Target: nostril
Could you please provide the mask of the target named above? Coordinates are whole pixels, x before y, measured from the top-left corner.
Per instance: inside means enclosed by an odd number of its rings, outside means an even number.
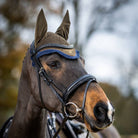
[[[94,109],[94,114],[96,118],[99,122],[105,122],[107,114],[107,110],[106,105],[105,105],[101,103],[99,104],[97,104]]]
[[[100,114],[105,114],[105,109],[102,107],[98,107],[97,110],[99,113]]]

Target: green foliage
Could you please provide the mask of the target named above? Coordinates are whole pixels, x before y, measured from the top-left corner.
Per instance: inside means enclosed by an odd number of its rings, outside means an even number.
[[[11,52],[7,53],[9,54],[4,56],[0,55],[0,89],[0,116],[1,116],[0,120],[0,124],[2,124],[8,117],[11,111],[12,111],[13,114],[13,109],[15,109],[16,104],[17,100],[17,96],[18,86],[19,78],[21,70],[22,62],[23,58],[25,54],[25,48],[23,45],[23,49],[10,51]]]
[[[45,1],[43,0],[38,1],[36,0],[27,0],[23,1],[19,0],[9,0],[5,0],[2,2],[0,2],[0,20],[1,20],[6,23],[4,28],[0,28],[0,79],[0,126],[7,120],[9,116],[13,115],[13,111],[15,110],[16,102],[17,102],[18,86],[21,71],[22,61],[26,51],[26,45],[22,41],[20,37],[21,30],[30,28],[34,27],[34,24],[30,21],[28,17],[30,17],[33,13],[33,18],[37,5]]]

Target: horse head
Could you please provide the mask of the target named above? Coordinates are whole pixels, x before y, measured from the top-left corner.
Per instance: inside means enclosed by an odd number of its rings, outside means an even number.
[[[44,15],[43,10],[41,10],[37,18],[35,33],[35,40],[32,44],[30,50],[30,55],[32,59],[27,62],[27,66],[29,74],[30,82],[32,93],[32,95],[36,105],[40,108],[45,108],[50,111],[63,113],[65,116],[69,116],[85,123],[88,130],[95,132],[105,128],[110,125],[113,121],[114,109],[109,100],[105,94],[103,90],[97,82],[94,76],[89,75],[84,68],[84,64],[82,59],[79,55],[79,52],[72,47],[67,41],[69,32],[70,24],[69,14],[68,10],[61,24],[55,33],[47,32],[47,22]],[[33,66],[31,65],[33,61]]]

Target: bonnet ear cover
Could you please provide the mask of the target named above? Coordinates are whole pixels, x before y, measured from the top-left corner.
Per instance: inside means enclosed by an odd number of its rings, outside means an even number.
[[[61,24],[57,30],[56,33],[57,34],[64,38],[66,41],[68,38],[70,26],[70,21],[68,9],[65,15]]]
[[[38,15],[36,24],[35,33],[35,40],[31,45],[30,52],[33,56],[34,54],[34,44],[37,51],[35,54],[35,55],[37,59],[44,55],[55,53],[56,53],[62,56],[67,59],[74,60],[72,59],[77,59],[81,56],[79,56],[79,51],[78,51],[71,46],[67,45],[63,45],[54,43],[48,43],[40,45],[42,41],[47,39],[49,37],[47,37],[50,32],[47,32],[47,22],[45,18],[43,10],[41,9],[40,13]],[[67,40],[68,38],[69,30],[70,26],[70,22],[69,15],[68,11],[67,11],[59,28],[57,29],[56,33],[57,35],[56,35],[53,33],[56,37],[57,38],[60,40],[64,41]],[[33,65],[34,67],[35,62],[32,57]],[[59,39],[59,34],[62,38],[66,39],[64,40],[60,38],[61,39]],[[52,38],[51,42],[53,40]],[[42,49],[44,50],[39,50]],[[58,35],[58,37],[56,36]],[[62,49],[61,47],[62,45]],[[57,46],[58,45],[60,46]]]
[[[40,10],[39,14],[37,18],[37,21],[35,31],[35,47],[37,47],[38,43],[44,38],[47,32],[47,22],[45,18],[43,10],[41,8],[41,12]]]

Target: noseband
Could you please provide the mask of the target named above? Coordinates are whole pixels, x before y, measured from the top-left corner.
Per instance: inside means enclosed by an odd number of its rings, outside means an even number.
[[[77,113],[82,113],[83,119],[85,116],[86,120],[87,121],[89,121],[89,117],[86,115],[85,111],[85,107],[86,97],[89,86],[91,82],[96,82],[96,78],[93,76],[88,74],[83,76],[82,76],[75,81],[68,87],[67,87],[65,91],[60,90],[60,89],[56,84],[50,77],[47,73],[45,69],[43,67],[40,61],[39,62],[39,57],[48,53],[49,54],[47,50],[43,50],[43,49],[48,48],[54,48],[69,49],[73,48],[72,46],[68,46],[56,44],[48,44],[40,46],[38,47],[40,48],[35,48],[34,41],[33,42],[30,47],[30,52],[32,61],[32,65],[37,68],[37,75],[38,81],[39,93],[41,101],[42,104],[44,108],[46,108],[43,100],[41,88],[41,78],[40,80],[41,76],[43,79],[50,88],[54,94],[55,94],[62,104],[63,108],[63,112],[64,118],[63,122],[61,126],[56,133],[55,132],[54,138],[56,138],[56,137],[66,121],[68,120],[66,119],[73,119],[79,114]],[[83,100],[82,106],[80,109],[75,103],[71,102],[68,102],[69,99],[71,95],[73,95],[76,89],[80,86],[84,84],[85,83],[87,83],[85,88]],[[80,52],[76,51],[76,56],[72,57],[64,54],[65,53],[59,52],[58,53],[66,58],[73,60],[74,59],[78,59],[79,57],[79,53]],[[73,106],[76,110],[75,114],[74,115],[70,115],[67,110],[67,106],[68,108],[69,106]],[[62,96],[58,93],[61,92],[62,94]],[[56,91],[58,90],[59,92]],[[44,51],[41,51],[42,50]],[[91,122],[88,122],[89,123]]]

